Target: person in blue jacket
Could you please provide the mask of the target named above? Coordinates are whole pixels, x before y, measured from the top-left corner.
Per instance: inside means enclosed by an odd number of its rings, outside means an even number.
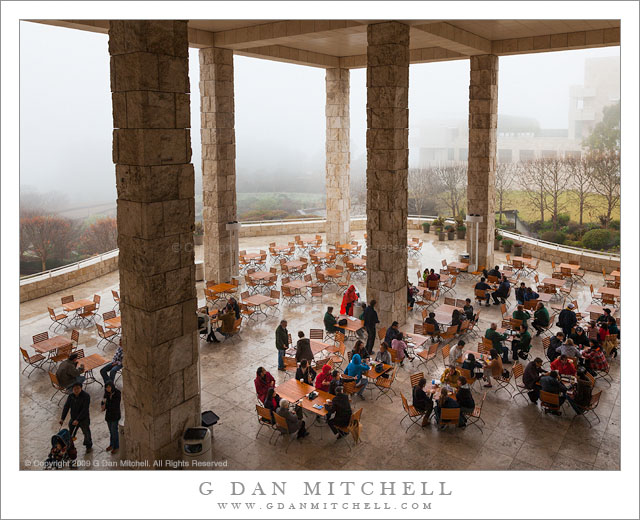
[[[365,399],[363,394],[368,382],[364,374],[369,371],[370,367],[366,363],[362,362],[360,354],[354,354],[351,361],[347,366],[344,373],[349,378],[342,378],[347,379],[354,378],[356,382],[356,387],[358,390],[357,395],[363,400]]]

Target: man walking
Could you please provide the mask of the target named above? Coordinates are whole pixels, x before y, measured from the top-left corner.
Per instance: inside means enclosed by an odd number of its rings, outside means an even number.
[[[70,419],[68,428],[72,437],[78,429],[81,429],[84,437],[83,444],[86,448],[87,453],[92,450],[92,441],[90,427],[90,418],[89,414],[90,398],[89,394],[82,389],[82,383],[77,381],[72,385],[72,392],[68,397],[64,406],[59,424],[62,425],[68,413],[70,412]]]
[[[288,337],[287,322],[286,320],[282,320],[276,330],[275,335],[276,346],[278,353],[278,370],[285,371],[284,358],[284,354],[288,347]]]
[[[367,338],[367,342],[365,347],[370,356],[373,351],[376,334],[376,326],[379,322],[379,319],[376,310],[375,311],[376,300],[371,300],[370,304],[365,308],[363,319],[365,328],[368,336]]]

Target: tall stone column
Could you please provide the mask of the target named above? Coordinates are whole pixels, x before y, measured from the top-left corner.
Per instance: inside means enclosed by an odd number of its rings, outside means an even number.
[[[116,165],[118,242],[123,346],[124,350],[123,391],[125,418],[125,459],[153,461],[180,457],[179,440],[184,428],[200,424],[200,385],[193,241],[194,213],[194,171],[191,161],[187,26],[185,21],[164,20],[160,21],[110,21],[109,43],[114,130],[113,135],[113,160]]]
[[[238,250],[237,241],[232,243],[230,233],[226,228],[227,223],[235,221],[237,212],[236,201],[235,134],[233,50],[218,48],[206,48],[199,50],[200,68],[201,121],[203,197],[204,245],[204,259],[205,279],[219,282],[229,282],[231,277],[238,274]]]
[[[368,25],[367,72],[367,298],[378,302],[377,308],[381,324],[387,327],[395,320],[402,324],[406,321],[407,242],[408,192],[407,178],[408,166],[408,95],[409,73],[409,26],[395,21]]]
[[[348,69],[335,68],[326,70],[326,177],[327,243],[332,245],[336,242],[345,243],[351,241],[350,224],[350,150],[349,84],[350,73]]]
[[[469,119],[469,143],[467,205],[469,214],[478,214],[484,217],[479,227],[478,252],[478,265],[493,266],[493,249],[495,222],[495,181],[498,108],[498,56],[493,55],[470,56]],[[467,251],[475,250],[474,230],[468,237]]]

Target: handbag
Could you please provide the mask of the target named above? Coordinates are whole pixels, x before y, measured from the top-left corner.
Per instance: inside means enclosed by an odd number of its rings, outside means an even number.
[[[375,367],[375,372],[377,373],[381,373],[384,369],[383,363],[377,363]]]
[[[338,321],[338,325],[342,327],[346,326],[348,323],[347,319],[342,319]]]

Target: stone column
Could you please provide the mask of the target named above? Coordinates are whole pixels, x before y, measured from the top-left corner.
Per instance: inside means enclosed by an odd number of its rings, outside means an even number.
[[[109,43],[114,130],[113,135],[113,160],[116,165],[118,243],[123,345],[124,351],[123,388],[126,442],[124,458],[153,461],[180,457],[180,438],[184,428],[200,424],[200,386],[193,242],[194,214],[194,171],[191,161],[187,26],[186,21],[110,21]]]
[[[484,265],[488,268],[494,265],[493,250],[495,219],[495,181],[498,108],[498,56],[493,55],[470,56],[469,119],[469,144],[468,167],[467,210],[468,214],[478,214],[484,217],[482,222],[479,226],[478,265]],[[475,240],[473,231],[467,240],[467,251],[471,251],[471,239]]]
[[[406,321],[407,242],[408,192],[407,180],[408,164],[408,94],[409,72],[409,26],[395,21],[368,25],[367,70],[367,298],[378,302],[377,308],[381,324],[387,328],[395,320],[402,324]]]
[[[327,244],[334,244],[335,242],[346,243],[351,240],[350,227],[350,154],[349,149],[350,130],[349,103],[349,83],[350,73],[349,69],[334,68],[326,70],[326,196],[327,226],[326,230]]]
[[[201,121],[203,192],[204,256],[205,279],[219,282],[229,282],[231,277],[238,274],[238,250],[237,243],[231,243],[230,231],[225,228],[228,223],[236,220],[236,189],[233,54],[233,50],[218,48],[207,48],[199,50],[200,68]]]

